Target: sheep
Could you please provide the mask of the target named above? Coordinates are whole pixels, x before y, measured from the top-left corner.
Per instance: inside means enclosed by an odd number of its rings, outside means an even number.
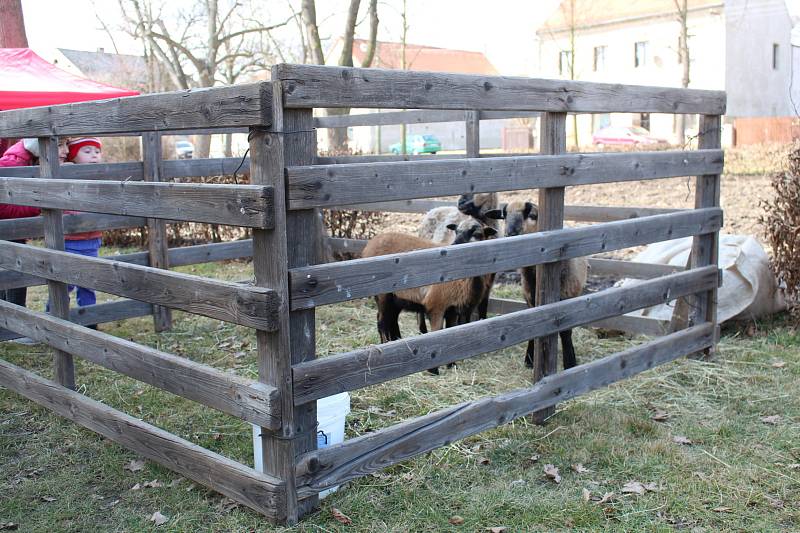
[[[376,296],[377,312],[377,327],[382,343],[401,339],[398,320],[400,313],[404,310],[415,312],[422,316],[420,328],[424,329],[424,316],[429,317],[432,331],[464,323],[486,294],[487,274],[433,285],[401,290]],[[381,234],[371,239],[362,252],[362,258],[440,247],[440,244],[408,234],[391,232]],[[449,229],[455,232],[454,244],[479,241],[495,236],[496,232],[494,228],[486,227],[473,220],[469,220],[457,225],[451,224]],[[430,373],[438,374],[438,368],[431,368]]]
[[[501,209],[494,210],[487,212],[486,216],[505,220],[505,236],[509,237],[536,232],[537,228],[538,211],[535,205],[531,202],[514,201],[504,205]],[[580,295],[585,287],[588,275],[588,261],[584,256],[567,260],[562,262],[560,299],[572,298]],[[534,295],[536,288],[536,266],[529,266],[518,269],[521,276],[524,296],[528,306],[533,307],[535,303]],[[562,346],[564,369],[573,368],[577,363],[572,338],[572,329],[559,332]],[[530,340],[528,344],[525,359],[526,367],[533,367],[534,355],[534,341]]]
[[[500,222],[496,219],[486,217],[486,213],[498,207],[498,193],[468,193],[460,196],[456,206],[445,206],[434,208],[428,211],[421,222],[418,232],[419,237],[430,240],[436,243],[451,243],[455,238],[454,231],[451,226],[474,219],[486,226],[494,229],[500,234]],[[490,274],[487,278],[485,294],[477,308],[478,318],[483,319],[487,318],[489,296],[494,282],[495,274]],[[426,330],[424,316],[420,316],[420,332],[425,334]]]
[[[452,242],[455,236],[453,231],[447,227],[451,224],[458,224],[471,218],[477,220],[486,226],[499,230],[498,220],[486,218],[485,213],[498,208],[498,193],[484,193],[460,195],[457,206],[444,206],[431,209],[424,216],[418,231],[418,236],[437,243],[448,244]]]

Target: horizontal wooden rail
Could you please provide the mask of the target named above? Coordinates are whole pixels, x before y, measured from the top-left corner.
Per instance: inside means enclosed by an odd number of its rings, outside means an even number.
[[[115,301],[74,308],[70,308],[70,322],[82,325],[94,325],[150,315],[152,314],[152,305],[145,302],[141,302],[134,300],[125,299],[123,300]],[[0,330],[0,341],[16,339],[24,336],[9,330]]]
[[[239,176],[248,175],[250,167],[250,161],[249,157],[233,157],[228,158],[189,159],[181,160],[167,160],[163,161],[163,179],[183,178],[192,177],[205,177],[226,176],[231,175],[236,171]]]
[[[484,353],[509,347],[531,339],[548,335],[646,307],[667,302],[686,295],[716,287],[719,279],[717,267],[707,267],[643,282],[633,287],[619,287],[446,329],[302,363],[293,367],[295,401],[297,405],[345,391],[353,390]]]
[[[696,150],[692,151],[680,151],[544,155],[491,158],[304,166],[288,168],[290,209],[303,209],[416,198],[456,195],[466,192],[487,192],[619,182],[721,173],[723,165],[723,152],[719,150]]]
[[[66,234],[90,231],[101,231],[105,230],[140,227],[146,224],[145,218],[91,213],[82,213],[78,214],[68,214],[63,216],[64,231]],[[43,219],[39,217],[28,217],[26,218],[0,220],[0,240],[18,240],[32,238],[39,238],[43,236]]]
[[[282,64],[274,67],[283,88],[285,106],[291,108],[325,107],[484,110],[496,110],[601,113],[623,112],[628,113],[700,113],[712,115],[724,115],[726,98],[724,91],[719,91],[641,86],[559,80],[394,70]]]
[[[424,160],[429,161],[439,160],[462,159],[465,157],[465,151],[459,153],[439,154],[422,154],[418,155],[410,154],[400,154],[360,155],[353,156],[349,155],[329,156],[320,156],[315,159],[315,164],[323,165],[334,164],[369,163],[377,163]]]
[[[169,307],[245,326],[271,331],[277,327],[277,309],[280,304],[278,294],[272,289],[244,285],[144,266],[124,263],[104,258],[95,258],[4,241],[0,241],[0,267],[48,279],[99,290],[105,292]]]
[[[174,394],[193,400],[259,426],[275,429],[280,427],[280,406],[277,389],[221,371],[209,366],[78,325],[51,315],[34,311],[0,300],[0,326],[43,343]]]
[[[661,336],[668,333],[669,322],[648,317],[625,314],[606,318],[586,324],[587,327],[598,328],[620,331],[634,335]],[[524,301],[500,298],[489,298],[488,313],[502,315],[528,309],[528,304]]]
[[[363,126],[384,126],[405,124],[426,123],[463,122],[467,119],[464,110],[408,110],[399,111],[344,115],[336,116],[315,117],[314,124],[316,128],[337,128]],[[479,111],[480,120],[489,120],[523,118],[536,118],[540,116],[540,112],[524,111]]]
[[[207,88],[96,101],[5,111],[0,112],[0,137],[39,137],[48,136],[91,135],[168,130],[181,130],[205,128],[210,124],[220,127],[265,126],[271,124],[271,107],[262,103],[271,103],[271,84],[267,82],[216,88]]]
[[[297,466],[297,484],[300,497],[306,497],[325,489],[384,468],[474,434],[503,425],[515,419],[635,375],[713,345],[715,328],[709,324],[702,324],[544,378],[531,387],[516,390],[493,397],[467,402],[426,415],[322,449],[301,456]]]
[[[67,209],[121,215],[131,215],[165,219],[212,223],[261,228],[271,228],[274,224],[272,187],[210,184],[180,184],[174,183],[109,181],[11,178],[0,177],[0,200],[8,203],[46,208]]]
[[[593,275],[612,276],[620,278],[650,279],[685,270],[685,266],[678,266],[663,264],[643,263],[631,261],[597,258],[590,258],[589,263],[590,273]]]
[[[722,225],[722,210],[716,207],[675,213],[530,234],[487,241],[463,244],[298,268],[291,269],[291,306],[293,310],[304,309],[447,281],[518,268],[524,266],[553,262],[631,247],[717,231]]]
[[[285,514],[285,484],[276,478],[259,472],[94,400],[5,361],[0,360],[0,384],[32,401],[137,453],[216,491],[234,499],[275,520],[281,520]]]
[[[237,241],[189,246],[169,249],[169,265],[173,267],[252,257],[252,240]],[[45,280],[41,278],[12,271],[0,271],[0,290],[44,284]],[[124,263],[148,266],[148,252],[135,252],[135,253],[104,256],[104,258]]]

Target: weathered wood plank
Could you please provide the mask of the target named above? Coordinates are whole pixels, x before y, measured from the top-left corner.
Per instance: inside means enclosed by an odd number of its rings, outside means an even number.
[[[286,107],[319,107],[447,109],[464,109],[599,113],[626,112],[725,114],[726,99],[724,91],[714,91],[527,78],[354,68],[328,66],[283,64],[276,66],[278,79],[282,80]]]
[[[226,87],[206,88],[52,106],[13,110],[0,112],[0,137],[23,137],[57,135],[95,135],[119,133],[194,129],[203,128],[210,124],[221,127],[267,125],[271,124],[271,111],[261,105],[261,99],[272,90],[268,82]]]
[[[154,268],[169,270],[168,241],[166,222],[160,219],[148,218],[147,223],[148,265]],[[160,134],[153,132],[149,132],[142,135],[143,169],[143,177],[145,182],[162,182],[163,168],[162,142]],[[172,328],[172,316],[170,308],[157,305],[153,305],[153,312],[154,328],[156,332],[163,332]]]
[[[451,122],[463,121],[465,117],[464,111],[440,110],[408,110],[387,112],[318,117],[314,117],[314,128],[337,128],[363,126],[374,126]]]
[[[537,228],[539,232],[558,230],[563,229],[565,190],[564,186],[538,189],[538,209]],[[557,333],[534,338],[527,350],[526,357],[533,356],[534,383],[547,376],[558,372],[559,338]],[[535,284],[534,302],[537,307],[561,301],[561,280],[562,266],[561,262],[535,265]],[[540,122],[541,154],[558,155],[566,152],[566,113],[544,113]],[[542,424],[555,413],[555,404],[532,414],[536,423]]]
[[[384,468],[466,437],[507,423],[515,419],[627,378],[696,351],[711,346],[714,341],[713,327],[709,324],[703,324],[570,369],[547,377],[529,388],[519,389],[493,397],[463,403],[325,448],[307,454],[300,458],[297,469],[297,482],[302,494],[313,494],[330,487]]]
[[[65,247],[63,225],[62,211],[57,209],[42,209],[42,218],[45,246],[53,250],[64,251]],[[60,169],[58,139],[53,137],[40,137],[38,141],[40,150],[40,175],[44,178],[58,177]],[[69,303],[70,299],[67,284],[52,280],[48,280],[48,304],[50,312],[57,317],[69,319]],[[74,364],[72,357],[68,352],[54,349],[53,354],[55,380],[64,387],[75,390]]]
[[[242,240],[229,242],[198,245],[169,249],[169,265],[174,267],[204,263],[246,258],[252,257],[252,240]],[[32,286],[44,284],[45,280],[39,277],[12,271],[0,271],[0,290],[5,290],[10,288]],[[104,258],[125,263],[148,266],[149,252],[135,252],[135,253],[106,256]]]
[[[285,486],[281,481],[271,476],[263,474],[232,460],[203,448],[76,392],[62,387],[33,373],[0,359],[0,384],[76,423],[98,433],[148,459],[152,460],[197,482],[238,501],[276,521],[283,519],[285,512]]]
[[[684,270],[686,268],[677,266],[664,264],[641,263],[630,261],[599,258],[589,258],[588,261],[591,275],[613,276],[620,278],[649,279]]]
[[[82,325],[89,325],[98,324],[146,316],[152,314],[152,305],[145,302],[125,299],[125,300],[116,301],[80,307],[74,307],[70,309],[70,322]],[[0,341],[4,341],[19,338],[25,336],[8,330],[0,331]]]
[[[300,209],[417,198],[456,195],[466,192],[488,192],[643,180],[721,172],[723,158],[721,150],[570,154],[488,158],[306,166],[291,167],[287,170],[289,182],[289,209]]]
[[[156,218],[235,225],[250,227],[269,228],[274,224],[272,207],[273,196],[271,187],[210,184],[193,184],[88,180],[67,180],[11,178],[0,177],[0,200],[9,203],[47,208],[68,209],[120,215],[134,215]]]
[[[291,309],[303,309],[400,290],[532,265],[557,261],[646,244],[716,231],[722,225],[722,211],[716,208],[710,208],[566,229],[416,251],[291,269]]]
[[[5,328],[63,351],[177,395],[187,398],[249,422],[272,428],[280,427],[280,405],[277,389],[236,376],[186,358],[173,355],[123,339],[74,324],[70,322],[0,300],[0,323]]]
[[[319,156],[315,159],[314,164],[322,165],[335,164],[368,163],[379,163],[403,161],[410,161],[425,160],[429,161],[438,160],[464,159],[465,153],[443,154],[438,153],[436,154],[420,154],[416,155],[410,154],[399,154],[363,155],[350,156],[346,155],[336,156]]]
[[[309,223],[306,213],[287,213],[284,172],[287,165],[312,163],[316,154],[316,140],[311,109],[285,112],[280,84],[276,82],[273,88],[273,111],[274,123],[271,131],[253,130],[250,135],[251,171],[251,183],[274,186],[276,222],[273,231],[253,231],[253,243],[254,271],[257,285],[275,287],[283,302],[288,302],[288,270],[290,266],[305,265],[305,260],[314,258],[315,242],[313,232],[310,239],[302,226]],[[278,314],[279,326],[275,332],[257,331],[259,371],[259,380],[276,387],[280,391],[282,403],[282,426],[276,431],[261,430],[262,462],[266,471],[287,483],[287,522],[293,523],[317,504],[318,499],[312,496],[305,501],[299,500],[295,489],[294,468],[297,456],[316,447],[316,407],[314,403],[298,408],[294,407],[291,374],[291,365],[307,356],[314,359],[314,313],[290,313],[288,305],[282,305]],[[300,348],[311,348],[307,352]]]
[[[276,314],[281,301],[276,292],[267,288],[247,286],[234,283],[125,263],[104,258],[93,258],[4,241],[0,241],[0,267],[49,279],[95,289],[105,292],[165,306],[245,326],[271,330],[277,327]]]
[[[362,251],[368,241],[360,239],[334,238],[329,238],[329,242],[333,251],[338,252],[346,252],[359,255]]]
[[[502,349],[522,342],[653,305],[670,301],[680,296],[713,286],[717,280],[716,269],[707,267],[699,270],[683,272],[644,282],[634,287],[619,287],[446,329],[418,336],[360,349],[296,365],[293,369],[295,401],[298,405],[344,391],[353,390],[427,369],[432,366],[442,365],[484,353]]]

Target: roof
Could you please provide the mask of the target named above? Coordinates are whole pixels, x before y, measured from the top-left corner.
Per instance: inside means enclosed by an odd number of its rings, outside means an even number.
[[[574,25],[575,29],[583,29],[596,25],[625,22],[664,16],[674,16],[676,9],[674,0],[563,0],[561,4],[545,22],[536,34],[544,34],[568,30]],[[723,6],[723,0],[688,0],[688,10],[692,11]],[[571,5],[574,5],[575,18],[573,23],[570,16],[573,11]]]
[[[447,49],[415,44],[406,44],[406,52],[407,70],[418,71],[435,71],[471,74],[495,75],[499,73],[482,52]],[[400,70],[402,62],[402,43],[378,41],[374,60],[371,66],[375,68],[395,69]],[[360,66],[365,58],[368,47],[368,40],[354,39],[353,50],[354,65]]]
[[[107,53],[103,50],[95,51],[87,51],[59,48],[58,50],[84,75],[93,79],[109,83],[127,83],[142,88],[147,87],[148,79],[148,72],[145,57],[133,55]]]
[[[0,48],[0,79],[4,80],[0,86],[0,109],[5,110],[111,98],[136,95],[137,91],[122,89],[77,76],[62,70],[43,59],[28,48]]]

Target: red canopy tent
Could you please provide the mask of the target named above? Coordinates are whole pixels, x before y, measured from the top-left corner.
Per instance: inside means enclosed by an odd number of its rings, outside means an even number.
[[[6,110],[42,106],[137,95],[138,91],[118,88],[90,80],[64,71],[51,64],[27,48],[0,48],[0,110]],[[6,150],[9,144],[9,139],[0,139],[0,155]]]
[[[0,48],[0,110],[4,110],[42,106],[137,95],[139,91],[117,88],[74,75],[58,68],[40,57],[28,48]]]

